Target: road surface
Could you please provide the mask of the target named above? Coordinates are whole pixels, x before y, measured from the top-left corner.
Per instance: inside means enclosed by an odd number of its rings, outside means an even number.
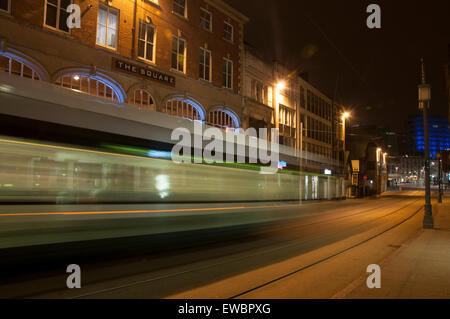
[[[10,274],[7,267],[0,283],[0,297],[65,298],[339,298],[366,274],[366,266],[381,263],[421,229],[423,195],[422,191],[392,192],[377,199],[357,199],[342,201],[303,203],[258,203],[173,205],[169,207],[119,205],[99,206],[3,206],[0,215],[0,233],[3,251],[7,251],[10,265],[14,264],[14,256],[22,262],[23,254],[31,255],[28,270]],[[67,275],[64,265],[77,264],[81,267],[82,289],[67,289],[66,284]],[[52,260],[52,255],[65,255],[61,260],[55,259],[55,264],[43,263],[43,267],[31,266],[33,261]],[[40,246],[54,247],[39,256],[33,256],[33,251],[38,251]],[[86,240],[82,246],[70,246],[72,241]],[[93,248],[86,243],[94,241],[98,245]],[[133,251],[129,255],[123,254],[123,250]],[[37,246],[29,247],[34,242]]]

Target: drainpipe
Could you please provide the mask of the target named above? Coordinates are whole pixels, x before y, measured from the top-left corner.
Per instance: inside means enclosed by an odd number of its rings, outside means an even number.
[[[134,0],[134,14],[133,19],[132,38],[132,50],[131,55],[132,59],[135,59],[136,57],[135,49],[136,39],[136,29],[137,11],[137,0]]]

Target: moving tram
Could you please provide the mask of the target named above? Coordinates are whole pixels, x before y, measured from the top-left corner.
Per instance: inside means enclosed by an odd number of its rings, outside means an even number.
[[[262,163],[242,164],[234,162],[213,164],[177,163],[171,160],[171,151],[176,141],[171,140],[171,132],[178,127],[184,127],[193,132],[194,122],[154,111],[144,110],[129,105],[102,101],[96,98],[60,88],[48,83],[0,74],[0,203],[124,203],[286,201],[332,199],[345,198],[345,183],[343,178],[318,173],[329,165],[324,159],[316,158],[316,170],[302,169],[301,156],[294,150],[280,145],[280,168],[276,174],[266,174]],[[245,148],[248,154],[251,147],[247,136]]]

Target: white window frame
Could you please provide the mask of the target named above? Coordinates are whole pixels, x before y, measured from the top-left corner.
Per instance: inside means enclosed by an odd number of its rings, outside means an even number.
[[[0,12],[5,12],[10,14],[11,12],[11,0],[8,0],[7,5],[7,10],[1,9],[0,7]]]
[[[234,68],[233,61],[229,59],[224,57],[223,59],[223,63],[226,63],[226,83],[222,83],[222,84],[224,88],[233,90],[233,76]],[[231,85],[232,86],[228,87],[228,76],[231,75]],[[228,68],[229,64],[231,64],[231,72],[229,73],[230,70]],[[222,75],[222,81],[223,79],[223,74]],[[222,72],[223,73],[223,69]]]
[[[57,12],[56,23],[56,27],[51,26],[46,24],[47,16],[47,12],[48,0],[45,0],[44,11],[44,20],[43,25],[47,28],[57,31],[62,32],[68,34],[70,34],[71,30],[67,31],[60,29],[59,29],[61,8],[61,0],[57,0],[58,2],[57,6],[56,4]],[[9,0],[9,10],[11,10],[11,0]],[[73,4],[73,0],[70,0],[71,4]],[[65,11],[68,8],[64,8]],[[51,4],[49,4],[53,6],[55,5]],[[2,10],[0,10],[0,11],[4,11]]]
[[[178,4],[176,2],[176,0],[173,0],[172,13],[173,13],[179,16],[183,17],[187,19],[187,1],[189,0],[184,0],[184,14],[182,15],[174,10],[174,9],[176,5],[178,6]]]
[[[200,26],[204,29],[208,31],[212,32],[212,13],[209,11],[203,8],[200,8],[200,11],[204,11],[205,12],[209,15],[209,19],[208,24],[209,22],[209,28],[207,28],[202,25],[202,24],[203,19],[205,21],[200,14]]]
[[[155,63],[156,45],[156,26],[150,23],[148,23],[142,20],[140,20],[139,29],[140,32],[140,28],[144,26],[145,26],[146,30],[145,35],[145,39],[141,39],[140,37],[140,33],[139,31],[138,34],[138,58],[148,62]],[[147,54],[147,43],[151,43],[153,48],[152,51],[152,59],[150,60],[146,58]],[[139,54],[139,42],[142,42],[140,41],[144,41],[145,44],[144,49],[144,57],[140,57]],[[152,42],[148,42],[148,29],[149,27],[153,28],[153,37]]]
[[[132,105],[137,106],[142,109],[151,110],[156,110],[156,107],[155,102],[152,96],[148,90],[140,88],[133,90],[133,94],[131,102]],[[143,101],[144,94],[147,94],[147,104],[144,104]],[[139,94],[140,96],[140,103],[136,103],[136,95]]]
[[[207,48],[200,47],[200,52],[203,51],[204,55],[204,60],[202,61],[200,61],[199,68],[203,63],[203,73],[204,74],[200,75],[200,79],[206,81],[211,82],[212,80],[212,56],[211,51],[206,49]],[[206,57],[206,53],[209,54],[209,65],[208,63],[209,69],[209,73],[208,75],[209,79],[206,79],[206,64],[207,60]]]
[[[96,32],[96,45],[105,48],[113,50],[117,50],[118,42],[119,29],[120,19],[120,13],[119,9],[105,5],[101,2],[99,5],[99,10],[97,15]],[[109,27],[108,26],[109,16],[111,12],[115,13],[117,17],[117,25],[115,30],[116,32],[115,46],[113,47],[109,46],[108,43],[108,31]],[[107,11],[106,25],[101,25],[106,28],[105,39],[105,44],[98,43],[98,33],[99,29],[98,27],[100,23],[99,21],[99,17],[100,9],[103,9]]]
[[[41,80],[41,78],[38,72],[30,65],[13,58],[14,57],[0,55],[0,58],[7,59],[8,61],[8,69],[4,71],[11,75],[12,74],[16,74],[12,72],[12,67],[14,62],[20,64],[20,73],[18,74],[17,75],[23,78],[25,73],[25,68],[27,68],[31,70],[31,79],[36,80]]]
[[[234,26],[230,23],[226,21],[224,21],[224,31],[223,38],[228,41],[234,42]],[[227,39],[225,36],[225,26],[227,25],[231,27],[231,39]]]
[[[174,36],[177,40],[177,49],[176,47],[177,61],[178,61],[178,57],[180,54],[179,50],[181,41],[184,42],[184,51],[183,56],[184,54],[183,61],[183,70],[179,70],[178,67],[178,62],[176,68],[173,67],[172,62],[172,56],[174,52],[174,48],[172,46],[171,51],[171,69],[176,71],[179,72],[185,73],[186,71],[186,61],[187,51],[186,40],[176,35],[172,35],[172,44]]]
[[[119,97],[116,93],[113,87],[105,81],[100,79],[92,78],[87,75],[65,74],[58,78],[54,83],[66,89],[96,97],[105,98],[103,99],[109,100],[113,102],[119,102]],[[82,83],[83,80],[87,81],[87,91],[83,90]],[[91,90],[91,81],[94,81],[95,85],[95,92]],[[70,87],[65,85],[64,79],[68,79]],[[107,97],[107,89],[111,90],[111,97]],[[100,85],[103,85],[103,95],[100,94]],[[76,86],[77,87],[79,83],[79,89],[73,87]],[[73,77],[78,76],[77,80]],[[77,84],[74,86],[74,80]]]
[[[175,100],[173,99],[166,102],[165,108],[163,109],[163,113],[169,114],[169,115],[183,118],[188,119],[192,121],[202,121],[201,113],[190,101],[180,100]],[[169,110],[169,105],[170,107],[170,113]]]

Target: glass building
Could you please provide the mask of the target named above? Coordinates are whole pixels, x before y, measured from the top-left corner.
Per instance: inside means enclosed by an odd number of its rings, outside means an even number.
[[[429,117],[429,134],[430,152],[430,156],[432,159],[436,159],[436,154],[441,150],[450,150],[450,128],[448,119],[436,117]],[[423,117],[419,116],[411,117],[408,122],[408,135],[411,138],[410,143],[412,153],[423,153],[425,148],[424,143],[424,128]]]

